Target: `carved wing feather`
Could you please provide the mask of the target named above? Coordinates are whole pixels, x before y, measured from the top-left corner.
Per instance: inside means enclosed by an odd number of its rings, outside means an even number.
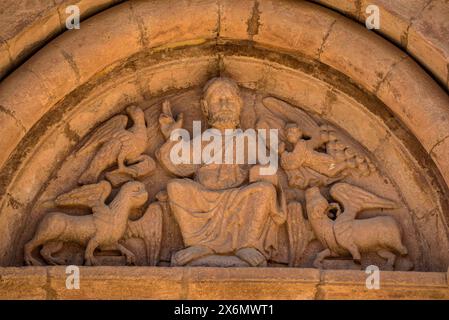
[[[125,130],[128,122],[128,117],[124,115],[118,115],[109,120],[105,124],[98,128],[78,152],[81,153],[91,149],[102,143],[109,140],[115,136],[119,131]]]
[[[315,141],[318,143],[320,135],[320,128],[313,118],[308,115],[307,113],[300,109],[292,106],[289,104],[279,99],[272,97],[268,97],[261,100],[266,109],[271,113],[270,122],[271,128],[276,128],[280,130],[285,127],[286,122],[293,122],[298,124],[298,125],[304,133],[306,135],[310,137],[311,141]]]
[[[146,247],[147,261],[149,266],[156,266],[159,261],[162,237],[162,218],[163,212],[160,204],[156,202],[149,205],[149,206],[144,215],[139,219],[135,221],[129,220],[127,229],[125,232],[124,239],[139,238],[143,240]]]
[[[348,211],[350,210],[355,213],[365,210],[372,209],[378,209],[382,208],[389,209],[393,209],[398,208],[398,204],[395,202],[378,196],[364,190],[358,187],[345,183],[336,183],[330,190],[330,194],[333,198],[341,203],[344,207],[344,211]]]
[[[61,195],[56,198],[55,203],[59,206],[74,206],[87,207],[92,208],[96,206],[103,205],[105,201],[110,194],[112,190],[111,184],[106,181],[102,181],[96,184],[91,184],[79,187],[67,193]]]
[[[309,221],[304,217],[302,207],[299,202],[291,202],[288,204],[287,227],[289,239],[289,267],[300,267],[301,259],[305,250],[307,246],[315,237],[310,225]]]

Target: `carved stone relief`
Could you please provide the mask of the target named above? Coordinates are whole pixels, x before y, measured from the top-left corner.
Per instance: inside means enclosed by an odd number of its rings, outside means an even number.
[[[332,268],[359,268],[374,261],[385,269],[408,270],[413,268],[415,258],[408,254],[411,230],[404,230],[403,219],[408,219],[407,211],[394,187],[382,182],[386,179],[375,163],[375,158],[338,127],[280,99],[240,87],[230,78],[212,78],[201,91],[193,90],[142,107],[129,106],[124,114],[116,115],[94,130],[63,163],[33,209],[40,218],[33,236],[25,246],[25,263],[32,265],[51,264],[185,266],[254,267],[276,266]],[[277,129],[279,141],[278,153],[279,167],[275,174],[264,175],[258,174],[265,164],[257,163],[173,163],[170,154],[177,142],[169,138],[176,129],[187,128],[191,133],[193,120],[200,121],[204,128],[212,128],[225,138],[225,129]],[[257,140],[257,148],[264,148]]]

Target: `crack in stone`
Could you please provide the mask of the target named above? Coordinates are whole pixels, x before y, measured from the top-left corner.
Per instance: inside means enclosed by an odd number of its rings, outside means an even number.
[[[356,12],[355,16],[357,20],[361,20],[362,14],[362,1],[360,0],[356,0],[355,2]]]
[[[17,124],[24,133],[26,133],[26,128],[23,123],[22,123],[20,119],[17,118],[14,112],[14,111],[8,109],[2,105],[0,105],[0,112],[1,112],[9,116],[14,119]]]
[[[441,144],[445,142],[445,139],[446,141],[449,137],[449,135],[445,137],[436,142],[436,144],[430,149],[429,154],[432,155],[432,152],[433,154],[435,148],[439,146]]]
[[[142,19],[136,13],[132,2],[129,2],[129,6],[131,13],[132,16],[136,22],[137,26],[139,30],[139,41],[144,48],[148,48],[149,44],[148,30],[147,29],[144,24]]]
[[[5,40],[0,40],[0,42],[4,44],[5,46],[6,51],[8,55],[11,65],[14,61],[11,54],[10,47],[7,41]],[[1,81],[1,77],[0,79]]]
[[[75,131],[71,129],[69,124],[66,124],[65,128],[64,129],[64,133],[69,140],[75,144],[77,144],[81,139],[81,137]]]
[[[80,76],[80,71],[74,60],[72,55],[63,49],[59,47],[61,53],[70,66],[73,70],[75,74],[77,81],[77,83],[80,83],[81,75]]]
[[[43,285],[42,289],[45,291],[46,295],[46,300],[56,300],[57,296],[57,292],[51,287],[51,277],[49,273],[49,269],[47,267],[46,269],[46,281],[45,285]]]
[[[53,0],[54,5],[57,11],[58,15],[61,28],[61,32],[63,32],[65,28],[64,29],[65,25],[65,21],[64,23],[63,18],[61,15],[60,8],[63,6],[57,5],[59,4],[55,1],[57,0]]]
[[[215,48],[217,48],[219,44],[220,40],[221,26],[221,0],[217,0],[217,23],[215,41]],[[222,72],[224,71],[224,67],[223,56],[220,52],[216,51],[216,72],[217,76],[222,76]]]
[[[378,145],[373,149],[372,154],[376,154],[379,150],[379,149],[383,147],[384,144],[388,142],[391,137],[393,136],[391,132],[387,132],[385,136],[380,139]]]
[[[404,33],[402,34],[400,39],[401,45],[404,49],[407,49],[408,45],[409,37],[409,31],[415,21],[422,16],[422,14],[430,5],[434,0],[429,0],[423,7],[420,11],[416,16],[411,17],[408,25]]]
[[[324,116],[329,115],[332,109],[333,104],[337,101],[337,93],[334,87],[331,87],[331,88],[327,90],[325,99],[324,104],[324,108],[321,115]]]
[[[181,299],[185,299],[184,300],[189,298],[189,283],[190,269],[186,268],[183,268],[182,272],[181,285]]]
[[[217,43],[220,37],[221,25],[221,1],[219,0],[217,2],[217,21],[216,38],[216,43]]]
[[[337,20],[334,20],[331,24],[323,39],[322,43],[318,51],[318,60],[322,59],[321,58],[321,55],[324,50],[324,47],[332,31],[335,24],[336,24]]]
[[[447,65],[447,84],[446,84],[448,91],[449,89],[449,62]]]
[[[25,207],[25,205],[16,199],[9,193],[7,193],[8,200],[8,204],[14,209],[17,209]]]
[[[314,300],[323,300],[324,298],[324,294],[322,288],[322,287],[325,283],[325,275],[324,270],[320,269],[319,270],[319,282],[315,285],[315,289]]]
[[[379,82],[375,87],[374,92],[374,93],[377,97],[378,91],[379,91],[381,87],[389,77],[396,66],[405,60],[408,56],[409,55],[403,55],[400,59],[392,64],[390,68],[386,74]]]
[[[225,71],[224,61],[223,54],[221,53],[217,53],[217,72],[218,76],[222,76]]]
[[[253,41],[254,36],[258,34],[260,25],[260,16],[261,12],[259,9],[259,2],[256,0],[252,9],[252,13],[250,18],[247,21],[247,32],[250,40]]]

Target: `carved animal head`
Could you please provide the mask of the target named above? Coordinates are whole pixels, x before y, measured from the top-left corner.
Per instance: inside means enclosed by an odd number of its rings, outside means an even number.
[[[305,193],[307,214],[310,220],[328,218],[327,214],[328,214],[330,206],[328,202],[321,194],[318,187],[314,187],[307,189]]]
[[[128,107],[127,106],[126,111],[128,114],[133,120],[134,121],[136,121],[136,119],[142,118],[144,114],[141,108],[138,107],[134,105],[132,105]]]
[[[339,204],[334,202],[329,204],[327,210],[326,208],[325,214],[329,219],[334,220],[339,216],[342,212],[341,208]]]
[[[121,187],[120,193],[119,195],[130,201],[132,207],[135,208],[142,206],[148,199],[148,193],[143,183],[136,181],[130,181],[132,182],[128,182]]]

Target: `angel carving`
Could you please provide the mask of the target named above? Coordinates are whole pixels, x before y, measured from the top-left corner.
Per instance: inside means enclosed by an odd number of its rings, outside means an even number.
[[[132,209],[138,208],[144,205],[149,198],[144,183],[134,181],[125,183],[109,205],[104,203],[113,189],[108,181],[102,181],[96,184],[82,186],[58,197],[54,202],[59,206],[74,206],[91,208],[92,214],[82,216],[74,216],[59,212],[48,213],[40,223],[32,240],[25,245],[25,262],[30,265],[41,265],[40,261],[31,255],[36,247],[45,246],[41,252],[45,260],[50,264],[62,264],[53,255],[62,249],[64,242],[78,243],[85,248],[85,265],[99,265],[98,261],[94,256],[94,252],[97,247],[103,250],[118,250],[125,256],[128,264],[134,263],[135,259],[134,254],[119,242],[125,235],[129,224],[128,219]],[[137,226],[132,226],[132,232],[139,234]]]
[[[355,172],[362,176],[367,176],[376,169],[369,159],[358,154],[340,142],[332,128],[326,125],[319,126],[314,119],[303,111],[290,105],[283,101],[272,97],[262,99],[262,107],[258,111],[259,115],[258,128],[279,128],[281,143],[279,149],[281,166],[286,172],[290,186],[304,190],[314,186],[325,186],[340,180]]]
[[[78,152],[78,154],[94,150],[94,155],[88,167],[77,181],[81,184],[92,184],[97,182],[103,171],[116,164],[118,169],[107,174],[106,178],[112,182],[115,186],[125,181],[147,174],[155,168],[155,164],[151,157],[143,154],[147,147],[148,134],[143,110],[135,106],[129,106],[126,111],[133,122],[133,126],[127,129],[128,117],[124,115],[119,115],[114,117],[99,128]],[[128,180],[123,175],[129,176]]]

